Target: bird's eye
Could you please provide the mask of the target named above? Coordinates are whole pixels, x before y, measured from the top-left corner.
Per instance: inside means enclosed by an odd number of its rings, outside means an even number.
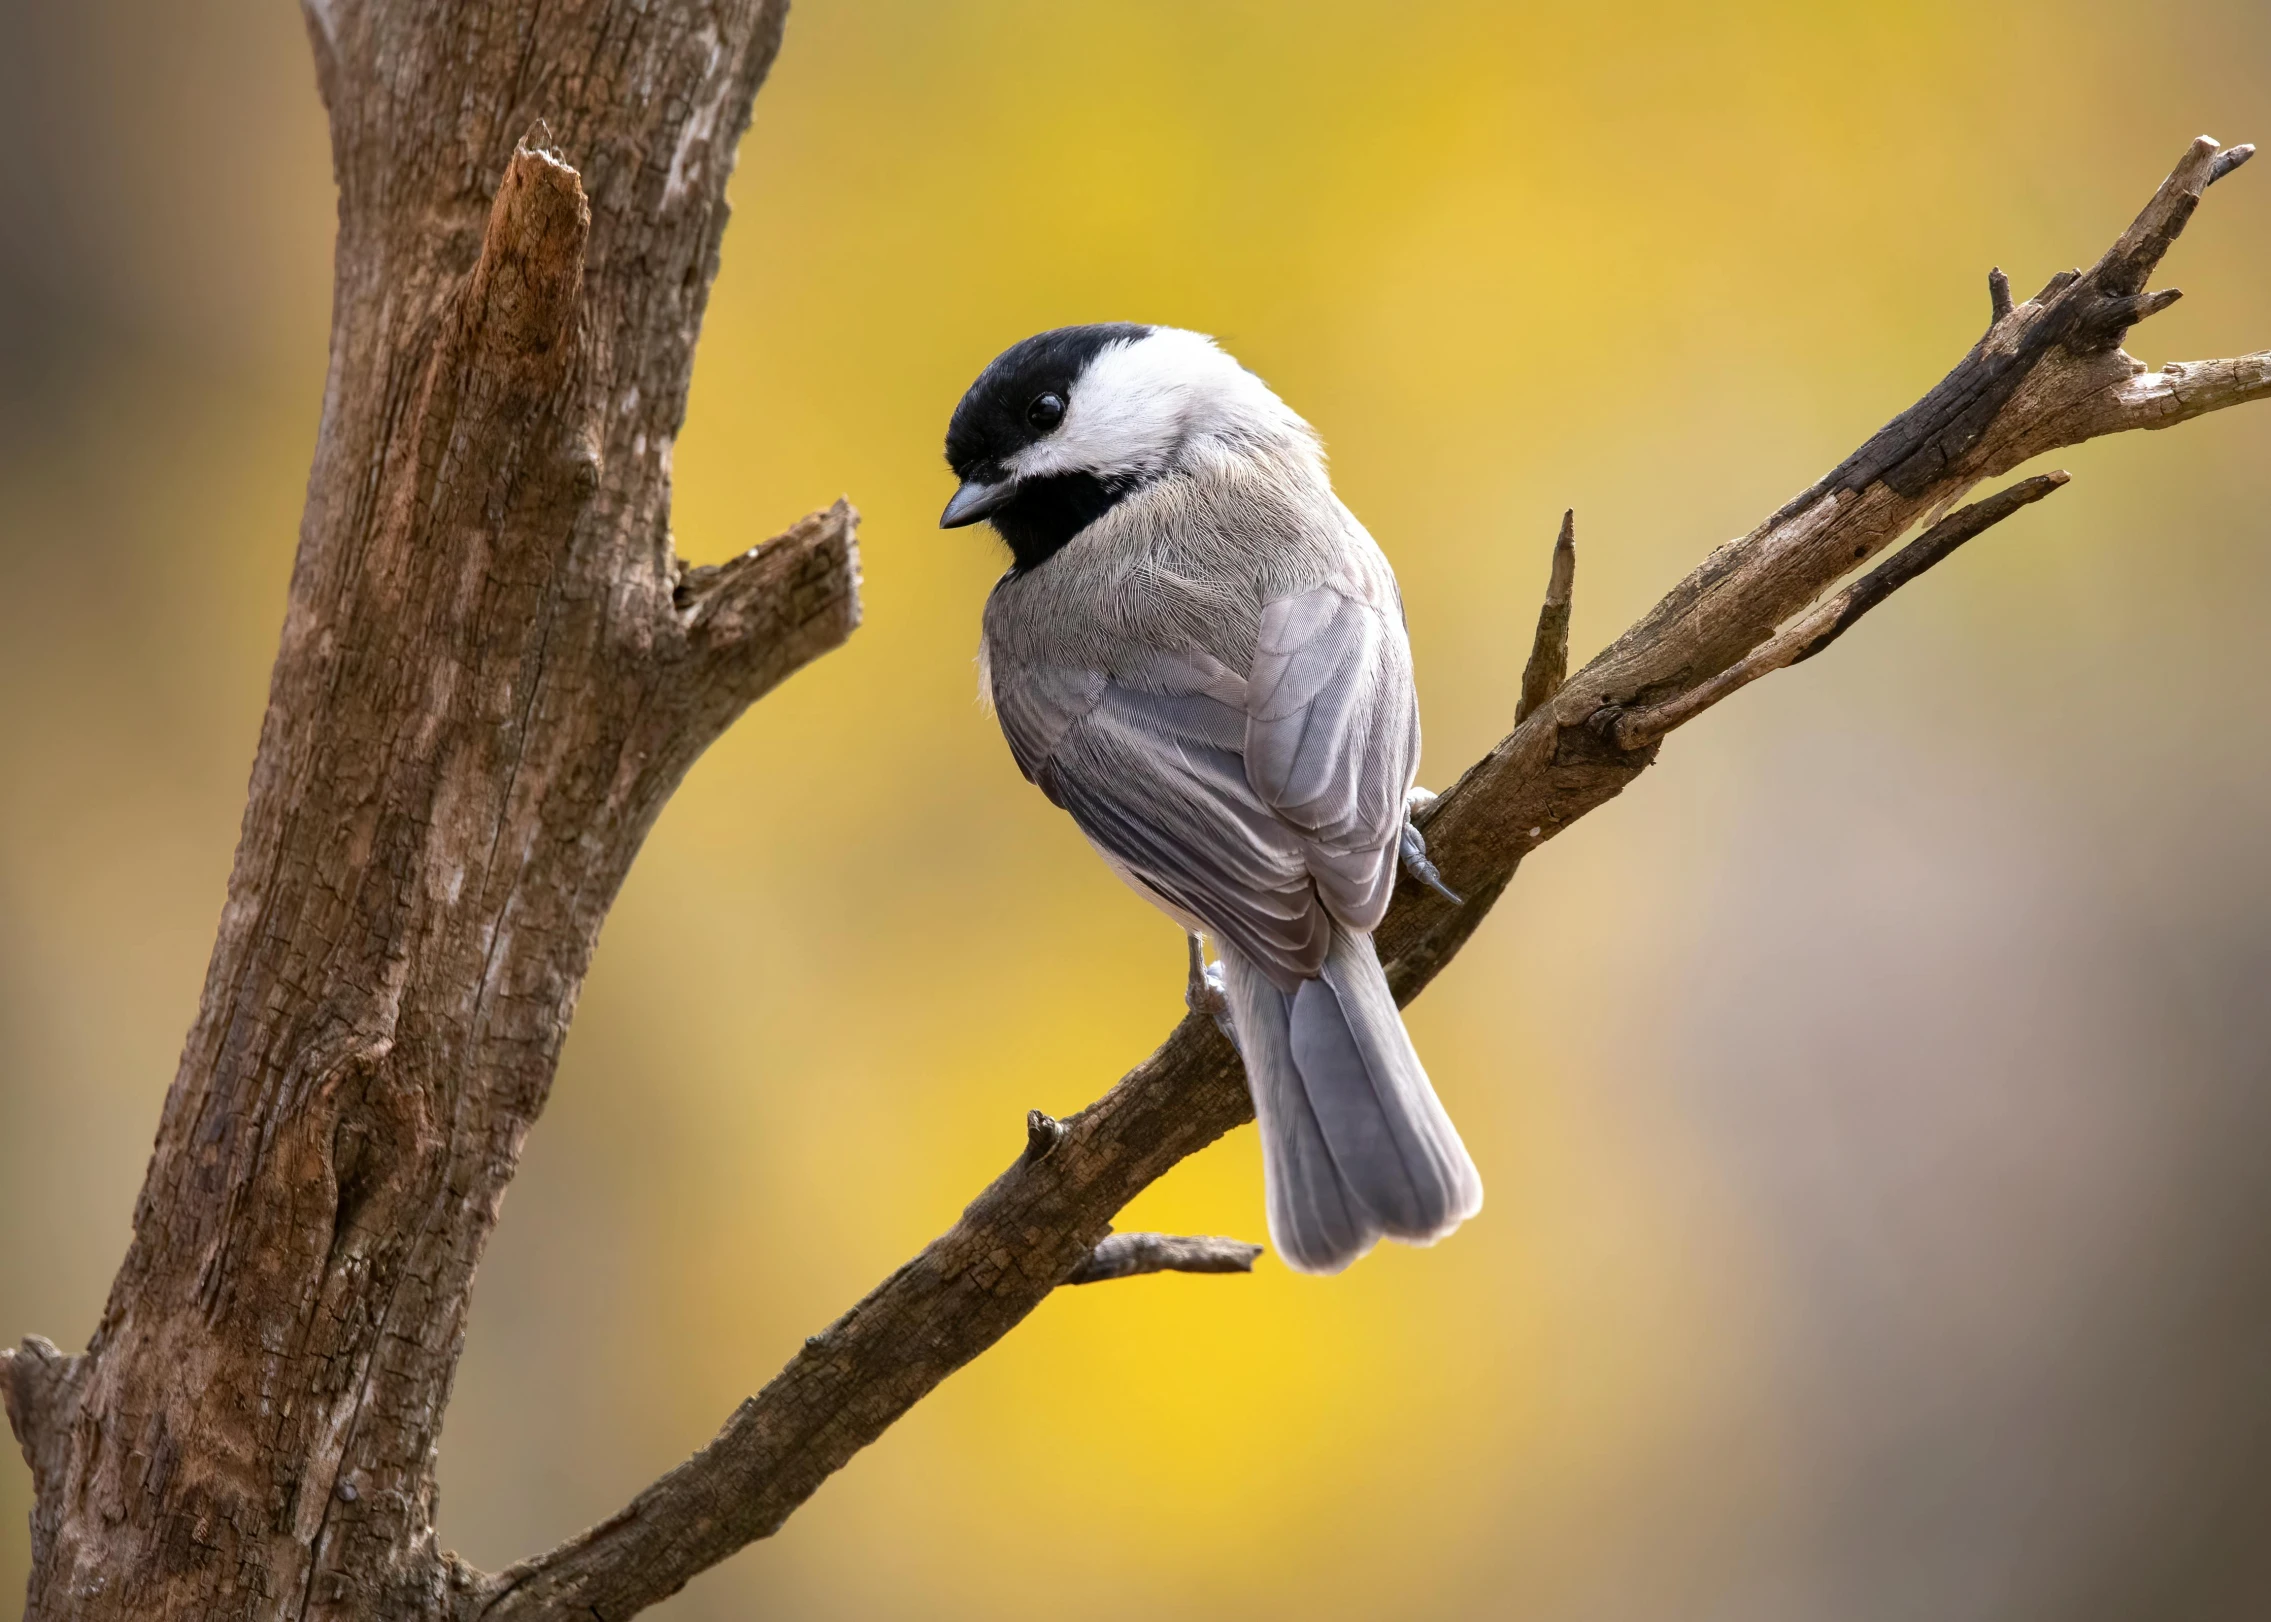
[[[1058,394],[1051,392],[1038,395],[1028,406],[1025,413],[1028,424],[1036,430],[1042,432],[1053,430],[1064,418],[1067,403]]]

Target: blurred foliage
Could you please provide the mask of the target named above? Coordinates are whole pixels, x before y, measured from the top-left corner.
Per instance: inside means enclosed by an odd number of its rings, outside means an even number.
[[[981,535],[936,533],[945,414],[984,361],[1025,332],[1076,319],[1146,319],[1213,331],[1323,430],[1341,487],[1403,575],[1438,786],[1506,727],[1558,513],[1577,507],[1579,658],[1937,378],[1985,324],[1990,262],[2025,290],[2105,246],[2194,134],[2271,138],[2271,18],[2254,2],[1584,5],[802,0],[747,145],[676,474],[681,551],[719,559],[847,491],[865,512],[866,628],[736,727],[665,814],[608,928],[556,1089],[484,1272],[442,1462],[446,1540],[495,1567],[613,1509],[930,1234],[1018,1150],[1025,1108],[1076,1109],[1143,1053],[1179,1012],[1181,945],[1019,777],[971,691],[978,605],[1002,560]],[[1435,1251],[1385,1250],[1340,1281],[1156,1279],[1067,1293],[921,1407],[789,1525],[657,1614],[885,1618],[2206,1618],[2270,1611],[2271,1181],[2266,686],[2271,417],[2259,410],[2075,452],[2076,483],[1886,609],[1833,657],[1769,682],[1668,745],[1663,767],[1538,859],[1412,1024],[1492,1189],[1483,1217]],[[331,201],[320,112],[291,8],[239,0],[0,0],[0,1228],[0,1332],[82,1341],[98,1313],[211,937],[262,702],[322,382]],[[2155,360],[2271,343],[2271,174],[2219,187],[2166,273],[2193,296],[2137,336]],[[1127,1223],[1260,1236],[1259,1156],[1240,1133],[1148,1193]],[[0,1592],[21,1580],[28,1482],[0,1468]]]

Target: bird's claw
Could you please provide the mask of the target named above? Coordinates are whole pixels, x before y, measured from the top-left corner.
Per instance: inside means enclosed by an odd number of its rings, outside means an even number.
[[[1231,1022],[1224,974],[1220,965],[1206,963],[1199,934],[1187,933],[1189,965],[1186,987],[1186,1005],[1194,1012],[1206,1012],[1235,1049],[1237,1038]]]
[[[1407,795],[1406,817],[1400,833],[1400,858],[1403,869],[1419,882],[1456,906],[1463,905],[1463,897],[1449,888],[1428,856],[1424,836],[1412,818],[1414,813],[1433,804],[1437,796],[1428,790],[1414,786]]]

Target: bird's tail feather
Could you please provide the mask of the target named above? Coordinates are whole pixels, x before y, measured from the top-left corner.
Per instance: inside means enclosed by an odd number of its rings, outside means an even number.
[[[1480,1176],[1434,1093],[1403,1026],[1369,935],[1336,930],[1322,974],[1286,993],[1233,947],[1222,950],[1226,988],[1263,1139],[1268,1217],[1273,1242],[1283,1259],[1299,1271],[1334,1274],[1365,1253],[1382,1235],[1410,1243],[1431,1244],[1481,1209]]]

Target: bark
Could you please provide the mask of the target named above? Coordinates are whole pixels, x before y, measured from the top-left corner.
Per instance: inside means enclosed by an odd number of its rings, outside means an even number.
[[[127,1256],[88,1351],[71,1357],[36,1339],[0,1357],[0,1392],[36,1482],[29,1617],[625,1618],[784,1521],[831,1473],[1060,1285],[1151,1271],[1250,1267],[1253,1246],[1108,1231],[1121,1206],[1174,1163],[1250,1117],[1236,1057],[1203,1012],[1079,1116],[1028,1119],[1025,1151],[942,1236],[805,1347],[703,1450],[602,1525],[493,1577],[469,1570],[434,1543],[434,1458],[477,1263],[551,1075],[599,927],[646,830],[692,760],[750,701],[849,634],[858,617],[854,514],[842,503],[718,569],[683,570],[668,535],[669,460],[723,224],[726,172],[782,27],[781,0],[306,0],[341,192],[331,363],[301,542],[235,868],[202,1001],[165,1105]],[[1992,328],[1939,387],[1749,536],[1723,547],[1612,646],[1564,682],[1571,553],[1565,531],[1515,730],[1422,814],[1430,852],[1465,902],[1406,886],[1378,937],[1398,998],[1414,997],[1469,937],[1529,852],[1634,779],[1672,728],[1756,678],[1819,650],[1897,587],[2059,480],[2034,480],[1933,524],[1976,483],[2059,446],[2271,395],[2271,353],[2148,372],[2119,349],[2126,328],[2167,302],[2144,283],[2208,186],[2247,155],[2201,140],[2106,257],[2019,305],[1991,279]],[[1923,521],[1926,535],[1842,594],[1837,582]]]
[[[331,358],[298,555],[233,874],[199,1010],[165,1104],[127,1255],[87,1353],[67,1360],[34,1347],[8,1361],[9,1407],[38,1474],[37,1534],[27,1613],[34,1618],[436,1616],[470,1580],[433,1542],[434,1458],[476,1267],[553,1068],[601,922],[648,827],[693,758],[753,699],[857,623],[853,513],[841,504],[720,569],[683,571],[668,536],[669,463],[723,225],[726,175],[783,23],[778,0],[524,5],[416,0],[310,0],[307,15],[332,131],[340,210]]]

